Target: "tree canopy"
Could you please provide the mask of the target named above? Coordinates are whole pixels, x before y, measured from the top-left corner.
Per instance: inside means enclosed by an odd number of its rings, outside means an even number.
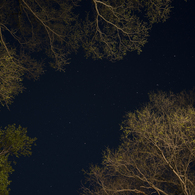
[[[179,94],[167,93],[160,91],[157,93],[150,93],[149,96],[150,101],[134,112],[127,112],[124,120],[121,125],[121,129],[123,133],[121,137],[121,143],[118,148],[114,150],[107,148],[104,152],[102,166],[92,165],[88,171],[85,171],[86,176],[85,185],[82,185],[81,194],[85,195],[106,194],[104,195],[119,194],[139,194],[178,195],[178,194],[191,195],[195,194],[195,118],[194,97],[195,93],[194,89],[188,93],[184,91]]]
[[[93,14],[89,14],[83,23],[83,29],[85,36],[82,36],[82,45],[85,50],[87,57],[91,55],[95,59],[101,59],[106,58],[112,61],[120,60],[126,55],[128,51],[137,51],[139,55],[142,49],[142,47],[146,44],[150,29],[152,28],[152,24],[160,22],[164,22],[169,16],[171,9],[171,0],[127,0],[109,0],[107,1],[93,0]]]
[[[76,53],[80,47],[84,49],[86,57],[92,56],[95,59],[101,59],[105,58],[112,61],[121,60],[128,51],[136,51],[140,53],[142,48],[147,41],[148,36],[153,23],[162,22],[166,21],[172,8],[171,5],[172,0],[111,0],[107,1],[93,0],[87,2],[87,6],[91,9],[85,17],[85,7],[79,6],[80,0],[49,0],[45,1],[39,0],[12,0],[8,1],[4,0],[0,2],[0,97],[1,104],[7,106],[12,103],[15,96],[23,91],[22,81],[24,77],[29,78],[38,79],[40,75],[44,73],[45,65],[45,61],[58,71],[65,71],[65,65],[69,63],[69,57],[72,53]]]
[[[10,185],[11,181],[9,180],[9,176],[14,170],[11,165],[10,156],[16,156],[17,158],[21,156],[21,155],[25,156],[29,156],[32,154],[31,149],[33,142],[37,139],[35,138],[31,138],[26,135],[27,133],[27,129],[20,126],[19,125],[17,129],[15,124],[11,125],[9,125],[3,129],[1,127],[0,132],[0,194],[4,195],[8,195],[10,190],[8,187]],[[17,162],[13,161],[14,165]]]

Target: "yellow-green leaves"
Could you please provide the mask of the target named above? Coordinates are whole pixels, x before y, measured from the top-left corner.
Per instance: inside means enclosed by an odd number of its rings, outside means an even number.
[[[17,129],[15,124],[11,125],[9,125],[3,129],[0,129],[0,194],[3,194],[8,195],[9,190],[8,187],[11,181],[9,181],[8,177],[14,170],[11,165],[11,163],[9,160],[9,155],[18,157],[22,155],[27,156],[31,155],[31,149],[33,142],[37,139],[35,138],[31,138],[26,135],[27,133],[27,129],[20,126],[19,125]],[[15,160],[14,163],[16,163]]]
[[[12,162],[8,162],[8,156],[10,155],[3,155],[5,156],[0,156],[0,194],[3,194],[8,195],[10,190],[11,189],[8,189],[9,184],[10,186],[11,181],[9,180],[9,176],[14,170],[10,164]]]
[[[13,62],[13,57],[8,56],[4,56],[0,58],[0,102],[3,106],[6,105],[9,109],[8,105],[12,103],[13,99],[17,94],[22,92],[24,88],[22,84],[24,70],[22,69]]]

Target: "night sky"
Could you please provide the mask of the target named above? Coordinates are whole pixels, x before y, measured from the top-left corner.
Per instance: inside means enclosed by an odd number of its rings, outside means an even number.
[[[31,137],[37,137],[36,146],[32,146],[32,155],[29,157],[12,158],[17,161],[17,164],[12,166],[15,170],[10,177],[12,181],[10,186],[11,190],[10,195],[52,195],[61,194],[74,195],[78,194],[80,183],[84,178],[81,169],[87,169],[92,162],[94,164],[101,163],[102,151],[107,146],[113,148],[118,146],[121,132],[119,126],[123,119],[123,117],[127,111],[134,111],[140,104],[148,101],[148,93],[151,91],[162,90],[167,92],[170,90],[177,93],[183,90],[191,90],[195,85],[195,11],[195,0],[189,0],[187,3],[183,0],[176,0],[174,8],[169,19],[164,23],[155,24],[151,32],[147,43],[143,48],[143,52],[139,55],[135,52],[130,53],[121,61],[114,63],[104,60],[95,61],[91,59],[86,59],[81,51],[71,59],[71,63],[66,66],[66,73],[58,72],[50,68],[36,82],[25,80],[24,85],[26,89],[23,93],[17,96],[9,111],[6,107],[1,109],[0,115],[2,127],[15,123],[23,127],[27,127],[28,132],[27,135]]]

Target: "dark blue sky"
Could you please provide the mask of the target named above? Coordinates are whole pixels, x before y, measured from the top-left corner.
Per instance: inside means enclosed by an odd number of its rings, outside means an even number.
[[[49,195],[62,194],[77,195],[80,185],[80,180],[85,178],[81,172],[82,168],[87,169],[90,163],[96,164],[101,162],[102,151],[106,146],[117,147],[120,137],[119,125],[125,112],[132,111],[142,103],[148,101],[148,97],[147,93],[153,90],[158,90],[178,92],[191,89],[195,86],[195,25],[194,21],[195,15],[194,9],[195,3],[193,0],[186,2],[183,0],[176,0],[174,8],[170,18],[164,23],[155,24],[150,34],[148,42],[143,49],[143,52],[139,55],[134,52],[130,53],[121,61],[114,63],[105,60],[94,61],[90,59],[86,60],[81,53],[73,57],[71,63],[67,65],[65,73],[61,73],[49,68],[45,75],[41,76],[40,80],[35,82],[31,81],[25,81],[26,90],[16,98],[9,111],[5,108],[1,109],[0,115],[2,127],[15,123],[27,128],[29,137],[37,137],[37,146],[32,148],[33,156],[16,159],[18,165],[14,166],[15,171],[10,178],[12,182],[10,186],[11,190],[10,195],[41,195],[45,194]]]

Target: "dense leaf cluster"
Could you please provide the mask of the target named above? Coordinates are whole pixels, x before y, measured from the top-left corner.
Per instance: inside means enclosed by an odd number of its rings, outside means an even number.
[[[10,190],[8,187],[10,185],[11,181],[9,180],[9,176],[14,170],[11,165],[11,162],[9,158],[11,156],[16,156],[17,158],[21,156],[21,155],[26,156],[28,156],[32,154],[31,149],[33,142],[36,141],[36,138],[31,138],[26,135],[27,133],[27,129],[20,126],[19,125],[17,129],[15,124],[11,125],[9,125],[3,129],[0,129],[0,194],[7,195],[8,195]],[[14,160],[14,164],[16,163]]]

